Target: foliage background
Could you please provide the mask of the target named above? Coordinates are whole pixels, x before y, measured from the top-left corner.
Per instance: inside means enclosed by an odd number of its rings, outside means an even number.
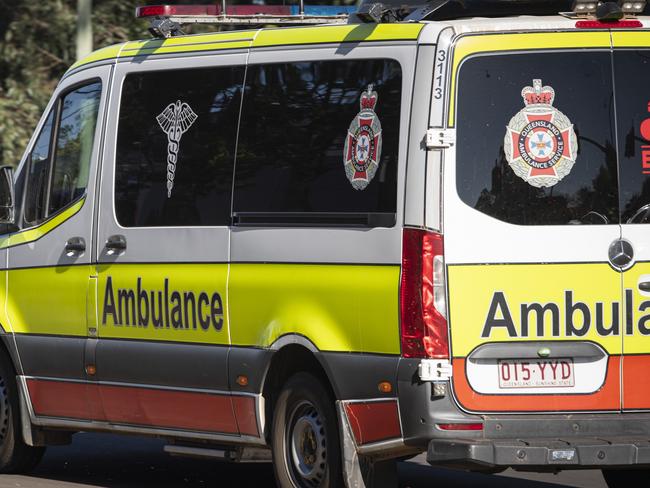
[[[17,165],[20,160],[35,127],[59,79],[76,59],[76,42],[77,0],[0,0],[0,165]],[[150,37],[147,31],[148,21],[136,19],[134,15],[135,7],[139,5],[166,4],[209,4],[217,0],[92,0],[92,21],[94,49],[129,40]],[[227,0],[228,4],[266,3],[271,4],[296,3],[298,0]],[[356,0],[305,0],[305,4],[351,4]],[[195,26],[193,30],[214,30],[215,27]],[[190,34],[193,28],[184,28]]]
[[[0,165],[17,165],[33,131],[59,79],[76,58],[75,38],[77,0],[0,0]],[[146,36],[146,22],[134,18],[134,4],[129,0],[93,0],[93,28],[94,46],[99,47],[135,38]]]
[[[40,117],[59,79],[76,59],[76,42],[77,0],[0,0],[0,165],[17,165]],[[164,4],[208,4],[215,0],[93,0],[92,30],[94,49],[125,41],[150,37],[147,32],[148,22],[134,18],[135,7],[139,5]],[[228,0],[228,4],[239,3],[253,3],[252,0]],[[276,3],[283,0],[270,0],[269,4]]]
[[[0,0],[0,165],[17,165],[46,104],[60,77],[76,58],[75,38],[77,0]],[[100,47],[146,35],[146,23],[134,18],[134,4],[128,0],[93,0],[93,27],[94,47]]]

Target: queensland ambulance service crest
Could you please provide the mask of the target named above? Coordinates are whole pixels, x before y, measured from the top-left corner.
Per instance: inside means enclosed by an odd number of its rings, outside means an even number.
[[[346,175],[355,190],[364,190],[374,177],[380,162],[382,143],[382,128],[378,117],[374,110],[378,99],[377,93],[373,89],[372,83],[361,96],[360,101],[361,110],[350,124],[344,147],[344,163]]]
[[[515,174],[534,187],[550,187],[556,184],[569,173],[575,163],[578,149],[577,139],[571,121],[561,112],[554,107],[555,92],[551,86],[542,86],[542,80],[534,79],[532,87],[525,87],[521,93],[524,100],[525,107],[512,118],[508,124],[504,142],[504,149],[507,160]]]

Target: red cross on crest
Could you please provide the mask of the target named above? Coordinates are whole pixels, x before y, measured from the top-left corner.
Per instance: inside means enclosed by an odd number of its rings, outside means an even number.
[[[373,85],[369,85],[367,89],[360,97],[360,111],[350,124],[344,147],[344,165],[347,178],[356,190],[364,190],[374,177],[380,162],[382,142],[382,130],[380,121],[374,110],[378,99],[377,93],[373,89]]]

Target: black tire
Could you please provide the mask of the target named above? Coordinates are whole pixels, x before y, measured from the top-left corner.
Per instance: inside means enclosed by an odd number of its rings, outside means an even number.
[[[0,473],[27,473],[38,464],[44,454],[45,448],[28,446],[23,440],[20,415],[19,396],[14,370],[6,355],[0,352]]]
[[[650,469],[603,469],[602,472],[607,485],[610,488],[630,488],[643,486],[647,486],[648,482],[650,479]]]
[[[290,378],[285,384],[275,405],[272,428],[272,446],[274,470],[278,486],[282,488],[334,488],[343,487],[342,464],[338,422],[333,400],[319,380],[311,374],[299,373]]]

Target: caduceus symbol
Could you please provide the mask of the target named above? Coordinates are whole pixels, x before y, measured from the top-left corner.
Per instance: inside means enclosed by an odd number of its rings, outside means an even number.
[[[183,134],[188,130],[198,117],[188,104],[178,100],[174,103],[170,104],[156,117],[157,121],[162,129],[168,137],[167,176],[168,199],[171,197],[178,158],[180,140]]]

